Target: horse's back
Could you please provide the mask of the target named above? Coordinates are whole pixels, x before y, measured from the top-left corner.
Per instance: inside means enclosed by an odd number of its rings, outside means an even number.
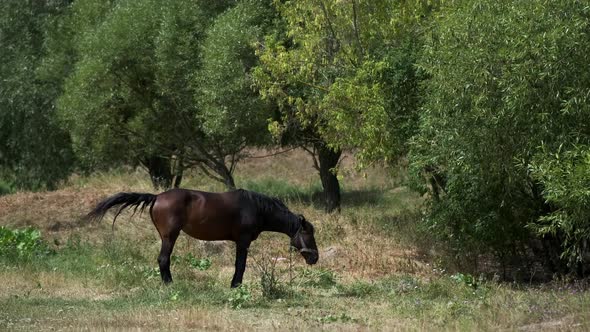
[[[179,228],[192,237],[203,240],[235,240],[240,226],[241,216],[240,204],[235,192],[215,193],[183,189],[173,189],[159,194],[152,210],[152,218],[157,228]]]

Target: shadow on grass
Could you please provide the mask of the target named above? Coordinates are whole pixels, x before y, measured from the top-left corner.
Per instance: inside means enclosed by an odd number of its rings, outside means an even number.
[[[264,179],[250,180],[243,181],[242,188],[278,198],[287,202],[297,202],[302,204],[309,205],[317,209],[324,209],[324,203],[322,187],[319,183],[314,183],[307,186],[308,187],[295,185],[283,180],[271,178],[262,178]],[[384,191],[377,189],[368,189],[364,190],[341,191],[341,202],[343,207],[350,207],[354,208],[358,207],[379,205],[385,202]]]
[[[322,191],[321,186],[317,183],[311,184],[306,187],[295,185],[283,180],[271,178],[262,178],[262,179],[242,181],[242,188],[248,190],[258,192],[273,197],[275,197],[287,202],[298,202],[302,204],[309,205],[319,209],[323,207]]]
[[[341,196],[342,200],[342,206],[349,207],[360,207],[365,206],[380,205],[385,201],[384,197],[384,193],[382,190],[372,189],[367,189],[363,190],[358,190],[346,191],[342,192]]]

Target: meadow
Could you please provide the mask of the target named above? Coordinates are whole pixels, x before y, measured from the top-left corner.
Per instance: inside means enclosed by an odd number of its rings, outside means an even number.
[[[319,181],[305,153],[292,151],[272,158],[249,159],[238,167],[235,178],[238,186],[279,197],[294,211],[303,214],[315,225],[320,257],[318,265],[307,266],[299,255],[289,251],[287,236],[265,233],[252,244],[243,286],[236,289],[228,288],[233,271],[234,247],[232,243],[207,243],[181,235],[174,250],[171,270],[175,281],[167,287],[161,283],[156,260],[161,242],[148,216],[125,214],[113,227],[110,214],[100,223],[85,222],[81,218],[99,200],[120,191],[154,192],[144,171],[128,169],[96,174],[89,177],[74,176],[53,192],[20,192],[0,197],[0,260],[0,330],[316,330],[402,330],[522,330],[590,330],[590,295],[586,282],[559,278],[544,284],[504,282],[492,274],[473,275],[459,269],[429,237],[428,230],[420,228],[421,207],[425,199],[404,186],[403,172],[377,167],[360,172],[353,170],[352,157],[344,157],[339,175],[343,192],[342,212],[325,214],[318,199]],[[221,192],[223,187],[197,174],[188,174],[182,187]]]

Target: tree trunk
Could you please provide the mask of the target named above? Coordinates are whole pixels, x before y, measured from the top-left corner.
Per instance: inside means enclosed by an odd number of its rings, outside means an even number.
[[[182,180],[183,174],[183,169],[178,169],[174,178],[174,188],[179,188]]]
[[[182,180],[185,167],[183,163],[183,159],[181,154],[177,159],[175,165],[175,172],[173,184],[174,188],[179,188]]]
[[[235,182],[233,176],[227,167],[226,167],[219,172],[218,172],[222,177],[224,181],[223,182],[228,190],[235,190],[236,188]]]
[[[167,189],[171,188],[173,176],[171,171],[170,162],[169,158],[165,158],[158,156],[152,156],[145,159],[145,164],[148,169],[152,183],[155,189]]]
[[[342,152],[339,150],[335,151],[323,144],[318,144],[316,147],[318,153],[319,165],[319,171],[323,189],[323,195],[326,211],[331,212],[335,210],[340,210],[340,204],[341,198],[339,181],[333,169],[337,166],[339,160]]]

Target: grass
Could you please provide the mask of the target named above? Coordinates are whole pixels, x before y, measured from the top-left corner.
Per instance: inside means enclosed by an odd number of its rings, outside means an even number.
[[[13,229],[31,226],[41,231],[41,242],[31,248],[51,248],[23,258],[15,252],[0,254],[0,330],[98,329],[189,330],[280,330],[586,330],[590,327],[590,294],[585,283],[561,280],[541,285],[506,284],[460,273],[440,264],[425,233],[416,231],[421,200],[382,170],[374,169],[366,179],[349,169],[343,171],[343,208],[340,214],[326,214],[312,202],[317,186],[303,154],[280,155],[274,163],[256,158],[240,166],[236,178],[244,187],[281,197],[293,211],[303,214],[316,225],[320,262],[311,268],[296,254],[290,255],[287,238],[282,235],[264,233],[252,245],[243,288],[231,290],[229,285],[233,271],[234,244],[209,244],[181,235],[175,248],[171,268],[174,281],[169,287],[161,284],[156,259],[159,249],[159,237],[147,217],[123,215],[113,231],[109,222],[88,225],[77,220],[100,198],[118,191],[152,191],[147,180],[138,172],[118,172],[74,179],[58,191],[49,193],[17,193],[0,197],[0,225]],[[187,177],[187,186],[210,190],[221,190],[193,173]]]

